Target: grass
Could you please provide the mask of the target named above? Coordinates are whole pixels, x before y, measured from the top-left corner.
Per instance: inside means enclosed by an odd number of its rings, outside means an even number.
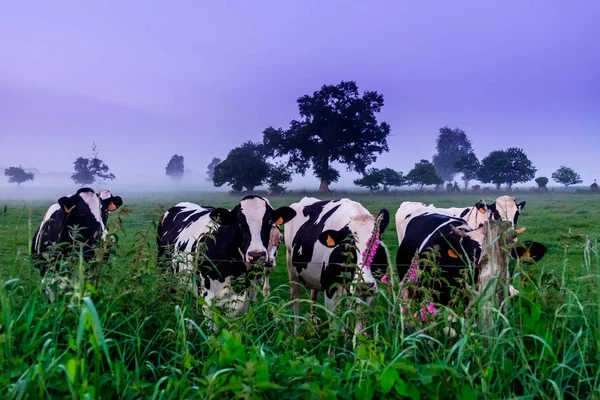
[[[40,275],[28,259],[29,242],[48,205],[9,203],[6,215],[0,215],[0,396],[4,398],[159,398],[303,398],[466,398],[600,398],[600,300],[598,290],[600,265],[597,240],[600,233],[600,196],[561,194],[530,197],[518,224],[527,227],[522,239],[543,242],[550,250],[540,264],[525,269],[515,266],[519,295],[508,299],[505,311],[495,310],[493,329],[484,331],[476,326],[477,310],[469,315],[457,314],[458,321],[451,326],[459,333],[454,338],[446,334],[448,309],[442,309],[430,323],[421,323],[410,316],[420,305],[399,303],[399,292],[391,286],[381,289],[371,315],[370,335],[356,339],[336,329],[317,328],[308,317],[308,295],[305,291],[300,334],[294,338],[284,250],[279,252],[277,267],[271,278],[272,295],[260,299],[247,314],[229,319],[216,312],[217,332],[201,314],[202,301],[184,293],[172,294],[166,289],[173,283],[157,275],[154,231],[160,211],[182,200],[231,208],[239,198],[227,196],[203,197],[188,193],[149,198],[124,197],[125,207],[111,215],[112,230],[120,237],[109,262],[101,266],[97,289],[88,284],[97,278],[79,279],[73,295],[49,304],[40,289]],[[393,218],[383,238],[395,258],[397,243],[393,217],[402,197],[353,195],[374,213],[386,207]],[[418,200],[442,206],[457,206],[476,202],[473,196],[418,197]],[[352,308],[344,308],[332,317],[337,327],[353,318]],[[298,197],[271,198],[273,207],[294,203]],[[76,275],[84,277],[83,265],[74,264]],[[409,307],[409,314],[402,313],[401,306]],[[323,318],[326,312],[321,306],[318,314]]]

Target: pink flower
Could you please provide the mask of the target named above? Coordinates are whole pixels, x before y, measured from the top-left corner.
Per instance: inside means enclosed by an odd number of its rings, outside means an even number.
[[[344,326],[342,326],[341,331],[343,333],[347,332],[346,331]]]
[[[389,278],[387,274],[386,274],[381,278],[381,282],[386,283],[386,284],[389,283]]]
[[[434,301],[430,301],[429,305],[427,306],[427,310],[431,315],[435,314],[436,310],[435,306],[433,302]]]
[[[421,310],[421,320],[424,322],[428,322],[428,320],[425,308],[422,307]]]
[[[401,312],[404,314],[408,311],[406,309],[403,305],[401,308]]]

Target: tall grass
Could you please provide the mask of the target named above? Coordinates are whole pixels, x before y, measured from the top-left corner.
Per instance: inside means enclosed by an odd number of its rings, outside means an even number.
[[[477,309],[468,316],[459,315],[452,327],[458,333],[453,337],[447,334],[449,309],[442,308],[428,324],[412,317],[412,311],[403,314],[399,291],[391,285],[380,291],[370,320],[369,335],[360,337],[354,345],[351,336],[338,329],[353,316],[351,309],[329,315],[336,323],[331,331],[326,324],[316,326],[310,318],[303,319],[299,336],[294,337],[288,285],[279,285],[268,298],[258,300],[246,314],[231,318],[214,309],[216,332],[202,315],[199,300],[186,294],[169,297],[166,282],[156,276],[145,280],[133,277],[127,282],[107,288],[106,281],[96,290],[82,275],[71,294],[61,294],[50,305],[39,287],[31,292],[17,279],[6,280],[0,287],[2,318],[0,329],[0,382],[5,398],[190,398],[382,398],[511,398],[518,395],[533,398],[587,398],[599,395],[599,301],[584,302],[580,293],[542,279],[535,280],[521,271],[519,295],[508,299],[507,311],[494,310],[492,330],[483,331],[476,326]],[[587,279],[598,279],[599,264],[597,243],[587,242],[584,268]],[[562,298],[557,308],[548,297]],[[106,266],[113,270],[124,266],[114,264]],[[82,263],[74,267],[82,273]]]
[[[597,398],[600,394],[600,299],[597,289],[600,282],[600,263],[598,241],[592,237],[582,239],[584,256],[574,275],[572,258],[551,271],[542,265],[532,268],[513,267],[519,294],[505,299],[505,306],[492,310],[493,326],[485,331],[477,323],[480,304],[468,313],[441,307],[426,324],[413,316],[421,304],[402,302],[396,275],[389,286],[381,285],[368,320],[368,335],[354,339],[350,328],[355,314],[351,306],[330,314],[319,304],[319,321],[311,320],[309,293],[302,293],[303,304],[299,334],[295,336],[288,284],[272,284],[272,293],[266,298],[258,291],[258,298],[247,313],[232,317],[213,307],[211,321],[203,315],[203,300],[186,292],[171,293],[168,289],[178,284],[175,278],[158,274],[152,224],[137,224],[134,235],[122,231],[120,243],[113,246],[111,259],[100,264],[101,277],[86,271],[85,264],[77,260],[71,263],[76,278],[70,293],[63,292],[50,304],[39,283],[39,277],[24,252],[15,250],[27,246],[26,233],[9,239],[10,250],[1,256],[3,276],[0,288],[0,397],[10,399],[39,398],[121,398],[126,399],[215,398],[283,398],[287,399],[350,398],[474,399],[489,398]],[[18,220],[10,223],[26,227],[26,221]],[[447,318],[450,314],[456,317],[452,324]],[[454,336],[448,334],[450,327],[456,331]],[[324,321],[331,318],[333,329]]]

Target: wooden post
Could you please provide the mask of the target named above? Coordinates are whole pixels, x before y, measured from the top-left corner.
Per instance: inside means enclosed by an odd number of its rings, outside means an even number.
[[[487,251],[487,255],[489,262],[483,263],[482,267],[479,274],[478,285],[479,301],[481,305],[479,316],[479,326],[483,332],[493,327],[494,315],[492,310],[500,308],[508,293],[510,281],[509,270],[508,271],[509,256],[508,249],[516,237],[516,233],[511,228],[510,223],[503,221],[489,220],[484,227],[485,236],[482,251]]]

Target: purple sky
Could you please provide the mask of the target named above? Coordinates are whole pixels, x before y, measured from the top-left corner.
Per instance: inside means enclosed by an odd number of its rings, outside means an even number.
[[[118,1],[4,2],[0,5],[0,166],[20,164],[46,171],[70,171],[75,157],[89,154],[92,141],[98,143],[100,154],[121,182],[163,175],[166,162],[174,152],[185,155],[186,167],[203,174],[212,156],[225,157],[228,150],[246,140],[259,140],[266,126],[286,127],[297,114],[296,98],[342,80],[356,80],[360,90],[376,90],[384,94],[386,104],[380,118],[391,124],[390,153],[382,155],[375,166],[389,166],[406,172],[421,158],[431,159],[440,126],[462,127],[470,137],[480,159],[492,150],[516,146],[523,148],[538,168],[538,175],[548,175],[562,164],[576,168],[587,185],[600,176],[600,2],[593,0],[571,2],[554,0],[456,1],[417,2],[399,1],[350,2],[346,1],[281,1],[179,2]],[[305,181],[318,183],[309,174]]]

